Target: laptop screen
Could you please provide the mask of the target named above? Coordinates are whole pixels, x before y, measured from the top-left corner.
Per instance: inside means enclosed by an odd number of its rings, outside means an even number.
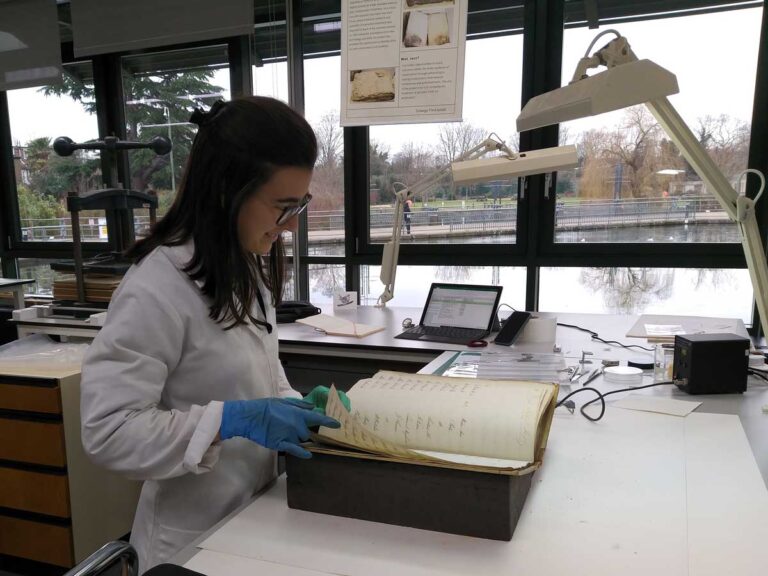
[[[426,305],[421,321],[422,326],[435,327],[443,326],[480,329],[484,330],[489,329],[500,297],[502,287],[471,285],[447,284],[433,284]]]

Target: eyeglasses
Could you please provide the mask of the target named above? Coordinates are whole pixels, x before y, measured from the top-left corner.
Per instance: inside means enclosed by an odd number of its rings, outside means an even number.
[[[276,225],[281,225],[300,213],[305,210],[312,198],[311,194],[307,193],[297,205],[284,208],[277,220]]]

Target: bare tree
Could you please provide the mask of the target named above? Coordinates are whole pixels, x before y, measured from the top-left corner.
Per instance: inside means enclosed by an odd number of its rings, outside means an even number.
[[[332,111],[323,115],[318,126],[315,129],[318,145],[318,153],[317,166],[334,166],[340,164],[342,160],[343,148],[343,131],[340,125],[338,114]]]
[[[310,209],[314,211],[321,210],[335,210],[343,205],[343,131],[339,124],[339,116],[334,112],[328,112],[321,119],[319,125],[314,127],[318,143],[318,155],[311,187],[311,191],[314,197]]]
[[[487,133],[484,129],[477,127],[465,122],[452,123],[444,124],[440,126],[438,137],[438,159],[441,165],[447,164],[465,154],[478,145],[487,137]],[[455,185],[452,179],[447,175],[445,182],[450,188],[449,196],[454,198],[455,192]]]
[[[613,192],[612,178],[613,172],[613,164],[606,159],[603,153],[604,147],[609,137],[608,133],[603,130],[589,130],[581,134],[577,147],[577,152],[582,170],[579,192],[580,198],[591,199],[607,199],[612,198]]]
[[[621,125],[614,130],[591,130],[582,134],[577,147],[583,170],[580,191],[581,197],[609,198],[613,196],[615,186],[622,191],[626,185],[632,198],[646,198],[660,195],[664,180],[656,173],[663,168],[681,168],[685,165],[677,150],[671,142],[661,138],[661,128],[650,113],[642,105],[626,109]]]
[[[655,177],[656,165],[655,159],[661,128],[644,106],[634,106],[625,111],[623,122],[621,126],[611,134],[608,147],[603,151],[607,159],[622,163],[629,171],[628,177],[631,194],[633,198],[640,198],[649,196],[652,189],[651,180]]]
[[[412,186],[417,182],[435,170],[437,166],[435,157],[430,150],[408,141],[394,157],[392,163],[392,171],[393,181],[408,186]],[[421,200],[424,204],[427,200],[428,190]]]
[[[739,173],[747,167],[750,136],[750,125],[726,114],[716,116],[707,115],[698,119],[695,133],[699,141],[728,179],[733,179]]]
[[[465,266],[441,266],[436,268],[436,276],[438,280],[445,282],[458,283],[467,282],[471,277],[472,271],[480,268],[481,267]]]
[[[438,158],[441,163],[446,164],[464,154],[482,142],[486,138],[487,133],[484,129],[477,127],[465,122],[457,122],[453,123],[442,124],[439,129],[438,138]]]
[[[666,300],[671,296],[674,279],[674,269],[646,268],[584,268],[581,273],[581,282],[596,292],[602,292],[605,303],[611,313],[634,314],[642,311],[654,300]]]
[[[508,138],[504,140],[504,144],[513,152],[519,152],[520,148],[520,136],[518,132],[513,132]]]
[[[324,296],[328,297],[332,296],[337,291],[345,289],[345,271],[343,266],[327,265],[319,265],[312,268],[312,282],[315,289],[319,288]]]

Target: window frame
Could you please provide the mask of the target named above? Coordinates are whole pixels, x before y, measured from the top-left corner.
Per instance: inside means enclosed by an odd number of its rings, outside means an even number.
[[[642,3],[629,0],[601,0],[598,14],[587,0],[516,0],[512,3],[499,0],[471,0],[467,35],[478,38],[523,33],[523,69],[521,106],[531,97],[561,86],[562,38],[565,29],[604,22],[619,23],[763,6],[763,10],[748,165],[768,174],[768,7],[756,0],[743,0],[738,4],[715,0],[648,0]],[[529,176],[519,198],[516,244],[402,245],[399,262],[405,265],[447,265],[522,266],[526,268],[526,309],[537,310],[539,269],[548,266],[635,266],[669,268],[745,268],[741,245],[704,243],[690,244],[571,244],[554,242],[556,199],[544,196],[544,176]],[[308,298],[310,264],[345,265],[346,289],[360,292],[360,265],[379,265],[383,246],[368,242],[369,206],[368,127],[344,128],[344,174],[345,252],[343,256],[309,256],[306,213],[302,216],[297,237],[297,298]],[[254,8],[254,30],[266,25],[286,36],[285,49],[289,67],[289,90],[292,104],[301,112],[304,93],[303,64],[307,59],[339,54],[339,32],[314,37],[314,22],[333,22],[340,18],[340,0],[289,0],[267,12],[262,4]],[[251,67],[257,57],[258,37],[252,35],[85,58],[93,63],[99,137],[109,134],[125,135],[120,61],[123,56],[228,43],[232,96],[252,92]],[[21,242],[7,95],[0,91],[0,238],[0,257],[5,275],[13,276],[17,270],[15,258],[63,258],[72,256],[72,243]],[[521,151],[558,145],[558,126],[552,126],[520,134]],[[768,231],[768,200],[757,203],[757,217],[763,239]],[[84,244],[84,253],[89,256],[112,248],[113,239],[105,243]],[[74,62],[71,40],[63,36],[62,53],[64,63]],[[123,154],[117,170],[120,182],[128,174],[127,157]],[[60,21],[67,22],[68,4],[59,4]],[[758,183],[749,178],[746,192],[754,197]],[[753,330],[759,330],[759,319],[755,313]],[[106,180],[109,167],[101,166]]]

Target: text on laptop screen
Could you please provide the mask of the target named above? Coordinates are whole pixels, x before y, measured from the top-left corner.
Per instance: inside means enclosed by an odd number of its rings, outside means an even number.
[[[456,288],[434,287],[424,315],[423,325],[431,327],[447,326],[454,327],[484,329],[488,327],[491,316],[494,312],[497,292],[490,290],[479,290],[463,288]]]

